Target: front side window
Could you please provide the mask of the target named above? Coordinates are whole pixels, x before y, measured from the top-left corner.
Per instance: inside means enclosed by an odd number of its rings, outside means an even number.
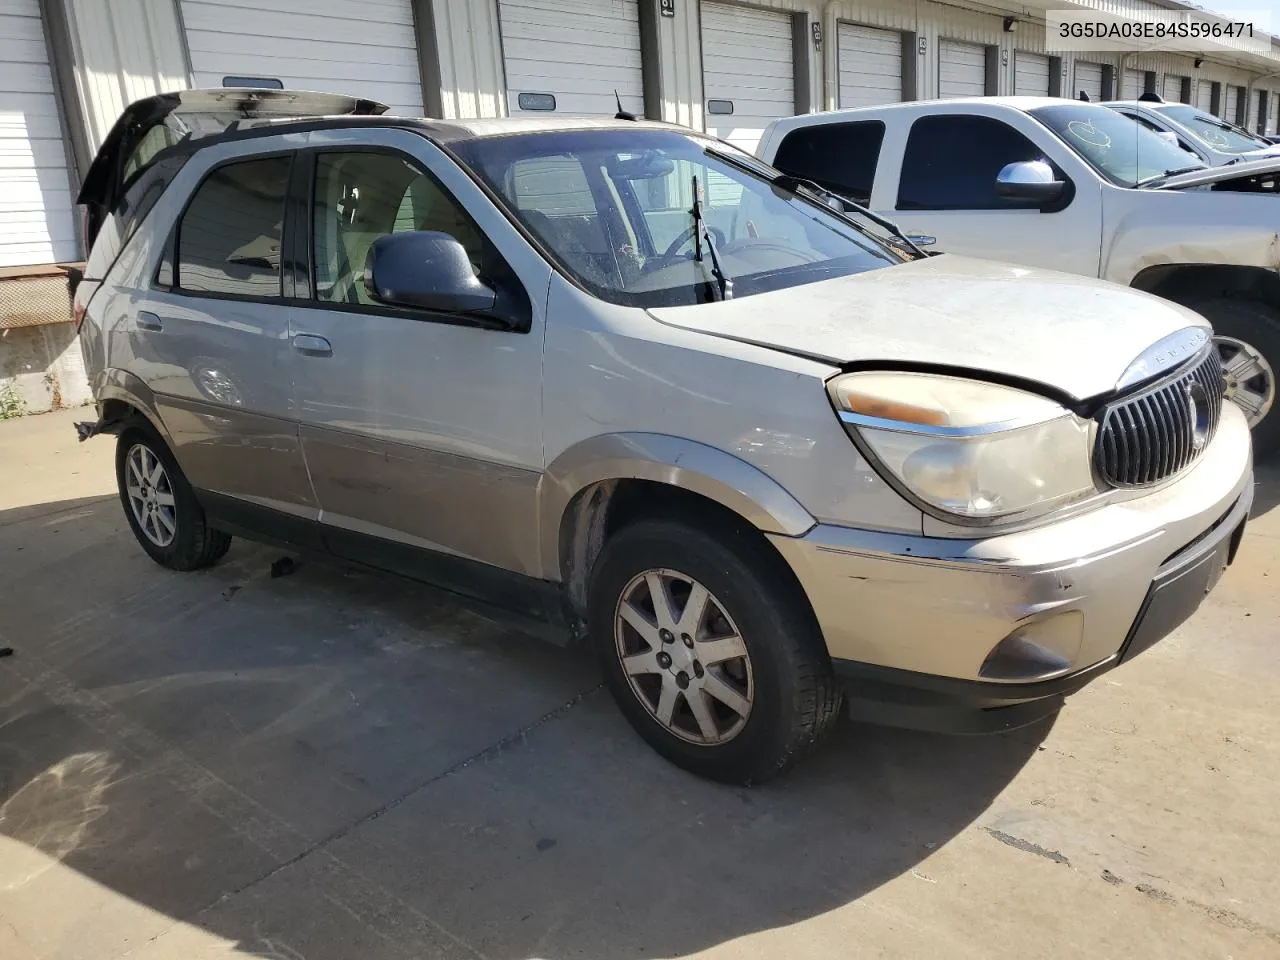
[[[1057,105],[1033,109],[1030,114],[1054,133],[1074,152],[1106,179],[1119,186],[1132,187],[1173,173],[1203,167],[1201,163],[1177,145],[1156,134],[1129,117],[1103,106],[1093,106],[1081,103]]]
[[[281,243],[286,195],[292,157],[277,156],[227,164],[215,169],[197,189],[179,223],[177,243],[177,285],[187,291],[261,298],[281,297]]]
[[[821,124],[800,128],[786,135],[779,147],[773,162],[776,167],[790,174],[812,180],[827,188],[865,204],[869,203],[885,129],[882,121],[857,121],[859,122]]]
[[[319,153],[316,166],[313,250],[316,299],[325,302],[372,306],[375,302],[364,285],[364,274],[369,251],[380,236],[409,231],[440,231],[455,237],[466,250],[477,273],[481,274],[487,250],[481,232],[444,188],[430,175],[401,155],[387,152]]]
[[[1039,147],[1004,122],[992,118],[959,114],[920,117],[912,124],[903,159],[897,204],[899,210],[964,210],[1007,209],[1020,206],[1039,206],[1033,202],[1014,202],[1001,197],[996,192],[997,177],[1006,164],[1047,159]]]
[[[1211,115],[1187,106],[1170,106],[1160,111],[1192,133],[1199,141],[1215,150],[1226,153],[1239,154],[1271,147],[1269,142],[1243,129]]]
[[[677,131],[576,130],[478,139],[454,146],[457,153],[493,190],[566,272],[595,295],[611,302],[642,307],[698,303],[718,298],[710,246],[737,297],[854,273],[899,262],[898,255],[819,205],[770,183],[777,172],[730,147]],[[696,194],[702,218],[700,228],[692,217]]]

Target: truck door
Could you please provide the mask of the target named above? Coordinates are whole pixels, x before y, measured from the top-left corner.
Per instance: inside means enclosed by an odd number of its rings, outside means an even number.
[[[896,191],[879,176],[873,204],[910,233],[936,237],[935,250],[1098,276],[1101,238],[1101,188],[1097,178],[1055,145],[1037,143],[1029,134],[998,118],[948,111],[916,118],[907,134]],[[1045,160],[1068,185],[1060,200],[1042,205],[1032,201],[1010,199],[997,193],[997,176],[1008,163]]]

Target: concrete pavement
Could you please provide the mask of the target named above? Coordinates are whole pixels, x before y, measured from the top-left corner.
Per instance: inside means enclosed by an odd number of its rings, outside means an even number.
[[[860,957],[1280,957],[1280,819],[1275,814],[1280,765],[1280,596],[1280,469],[1263,470],[1254,518],[1238,559],[1199,614],[1170,639],[1073,697],[1057,721],[1002,737],[961,739],[845,725],[825,748],[785,780],[749,791],[700,782],[657,759],[621,721],[588,662],[469,613],[430,588],[307,562],[288,578],[269,577],[277,551],[239,541],[215,569],[185,576],[157,568],[131,540],[114,489],[111,438],[76,444],[72,411],[0,424],[0,642],[17,650],[0,664],[0,959],[187,960],[237,956],[321,960],[397,958]]]

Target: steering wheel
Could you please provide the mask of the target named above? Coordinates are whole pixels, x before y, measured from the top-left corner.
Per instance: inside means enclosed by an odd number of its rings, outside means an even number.
[[[661,256],[661,261],[671,260],[684,245],[693,239],[698,228],[694,226],[690,226],[668,246]],[[708,225],[707,230],[711,233],[718,248],[726,246],[726,239],[721,229]]]

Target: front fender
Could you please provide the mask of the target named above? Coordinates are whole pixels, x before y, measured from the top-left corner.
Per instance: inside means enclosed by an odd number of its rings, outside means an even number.
[[[704,496],[735,512],[763,532],[800,537],[816,524],[814,517],[777,482],[746,461],[718,449],[690,440],[667,435],[635,432],[600,435],[580,442],[559,455],[545,470],[538,492],[541,552],[544,577],[559,580],[561,568],[560,531],[565,512],[576,495],[593,484],[609,480],[638,479],[662,483]]]

